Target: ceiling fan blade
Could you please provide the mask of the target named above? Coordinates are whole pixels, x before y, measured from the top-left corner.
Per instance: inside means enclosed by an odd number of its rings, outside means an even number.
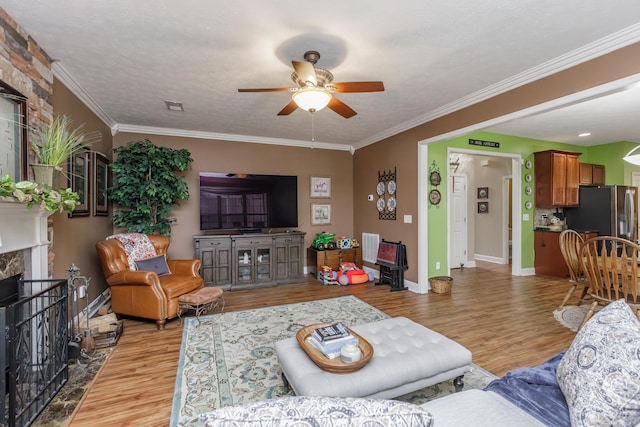
[[[340,92],[344,93],[353,92],[372,92],[383,91],[385,90],[383,82],[379,81],[371,81],[367,82],[352,82],[332,83],[330,84],[336,88],[335,92]]]
[[[284,92],[291,91],[291,89],[289,88],[261,88],[259,89],[238,89],[238,92]]]
[[[311,82],[315,87],[317,84],[317,78],[314,66],[310,62],[302,61],[292,61],[292,64],[299,78],[303,82]]]
[[[297,105],[293,100],[283,108],[278,114],[279,116],[284,115],[289,115],[299,107]]]
[[[352,117],[356,115],[357,113],[347,105],[334,96],[333,96],[327,107],[347,119]]]

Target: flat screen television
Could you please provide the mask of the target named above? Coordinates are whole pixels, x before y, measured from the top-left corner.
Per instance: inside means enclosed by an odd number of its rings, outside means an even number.
[[[200,230],[224,230],[257,231],[267,228],[294,228],[298,226],[297,189],[297,176],[226,173],[199,173],[200,186],[199,190],[200,200]]]

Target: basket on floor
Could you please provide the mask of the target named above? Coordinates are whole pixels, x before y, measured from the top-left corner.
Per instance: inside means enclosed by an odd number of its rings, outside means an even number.
[[[453,278],[448,276],[437,276],[429,279],[433,293],[443,294],[448,293],[452,290],[451,289],[453,282]]]

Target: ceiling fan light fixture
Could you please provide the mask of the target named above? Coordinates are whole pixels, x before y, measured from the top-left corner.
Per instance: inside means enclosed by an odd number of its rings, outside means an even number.
[[[638,146],[637,146],[627,153],[627,155],[623,157],[623,160],[629,163],[640,166],[640,152],[636,151],[640,149],[640,145]]]
[[[331,100],[332,96],[328,90],[317,87],[304,87],[292,94],[292,99],[298,107],[306,111],[315,112],[325,108]]]

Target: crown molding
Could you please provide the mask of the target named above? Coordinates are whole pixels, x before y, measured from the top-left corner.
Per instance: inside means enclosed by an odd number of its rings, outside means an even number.
[[[63,84],[88,108],[104,123],[112,130],[112,136],[114,128],[117,124],[102,108],[69,72],[59,60],[57,60],[52,64],[53,76]]]
[[[347,145],[330,143],[314,141],[315,142],[306,141],[264,137],[246,135],[230,134],[211,132],[195,131],[180,129],[143,126],[128,124],[117,124],[113,129],[113,135],[122,132],[148,134],[166,136],[172,136],[236,142],[242,142],[262,144],[277,145],[315,149],[323,149],[343,151],[349,151],[353,154],[354,150],[352,146]]]
[[[535,81],[612,52],[640,41],[640,23],[638,23],[551,60],[459,99],[409,121],[404,122],[387,130],[360,141],[353,145],[356,149],[362,148],[446,115]]]

